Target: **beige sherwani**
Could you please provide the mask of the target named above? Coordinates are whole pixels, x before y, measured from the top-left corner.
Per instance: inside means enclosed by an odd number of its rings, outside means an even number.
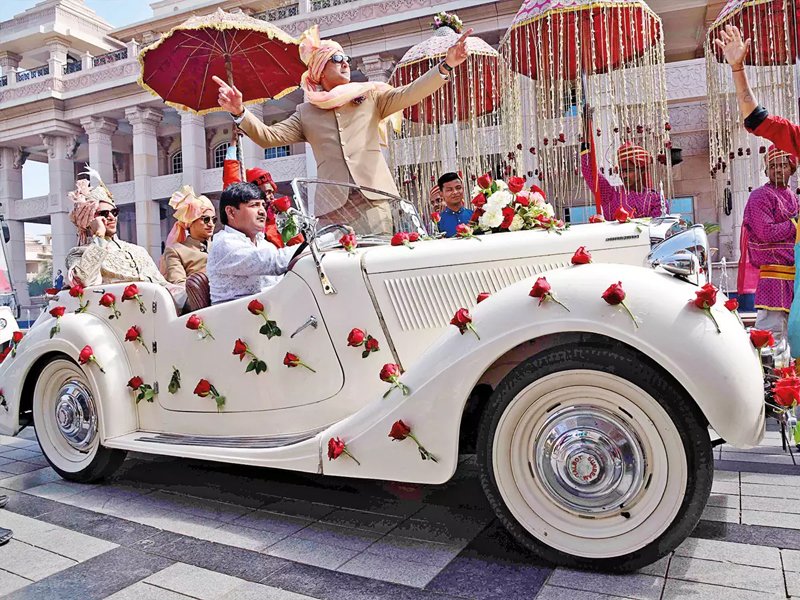
[[[301,142],[309,142],[317,162],[317,175],[319,179],[355,184],[359,186],[373,188],[398,195],[398,191],[392,174],[381,151],[379,128],[383,119],[421,101],[441,88],[447,80],[434,67],[412,84],[385,91],[369,92],[361,103],[351,102],[337,109],[323,110],[307,102],[300,104],[292,116],[274,125],[267,126],[247,110],[240,127],[250,138],[262,147],[272,147]],[[379,220],[385,222],[387,217],[391,233],[391,213],[387,202],[372,202],[373,206],[380,214],[371,215],[369,220],[373,226]],[[340,206],[345,203],[347,197],[339,197]],[[338,209],[335,199],[329,209]],[[316,210],[317,216],[321,216],[321,210]]]
[[[164,257],[166,268],[166,278],[170,283],[183,284],[189,276],[197,272],[205,272],[210,246],[210,242],[203,242],[189,236],[185,241],[165,250]]]

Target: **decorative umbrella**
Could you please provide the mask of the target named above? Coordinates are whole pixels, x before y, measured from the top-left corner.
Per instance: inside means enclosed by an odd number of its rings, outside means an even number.
[[[615,149],[629,140],[646,148],[668,168],[655,167],[654,182],[671,190],[669,129],[665,87],[663,30],[660,19],[642,0],[524,0],[501,44],[501,51],[512,71],[520,76],[519,95],[508,97],[507,101],[521,104],[520,108],[511,112],[523,115],[535,113],[537,119],[527,118],[517,124],[513,134],[517,148],[531,146],[524,162],[547,189],[548,195],[560,209],[587,195],[579,167],[579,144],[585,142],[597,148],[593,169],[610,176],[614,171]],[[595,108],[596,126],[580,118],[581,112],[588,104]],[[595,186],[595,200],[599,208],[599,194]],[[506,85],[503,89],[514,90],[516,86]]]
[[[714,43],[726,25],[734,25],[740,29],[743,38],[752,40],[745,67],[749,81],[760,103],[772,113],[780,115],[794,122],[798,122],[797,79],[795,64],[798,53],[798,22],[800,9],[794,0],[773,0],[761,1],[729,0],[708,30],[705,46],[709,112],[709,150],[711,174],[715,181],[718,203],[726,215],[734,214],[734,237],[729,240],[725,255],[736,256],[738,248],[738,237],[736,233],[740,227],[747,195],[764,177],[763,156],[769,143],[746,132],[743,127],[744,115],[739,114],[730,67]]]
[[[502,97],[499,79],[500,54],[480,38],[471,35],[466,42],[468,59],[454,70],[452,85],[445,86],[429,97],[404,111],[404,120],[399,136],[392,145],[392,157],[395,165],[399,187],[409,199],[416,201],[418,210],[426,216],[430,213],[428,192],[442,172],[460,172],[466,180],[473,180],[486,171],[499,171],[501,165],[498,127],[500,123],[499,111]],[[456,14],[439,13],[433,17],[434,35],[409,49],[393,71],[389,83],[394,86],[404,86],[416,80],[443,60],[449,48],[459,39],[463,26]]]
[[[141,72],[138,82],[143,88],[160,97],[170,106],[203,114],[222,110],[217,104],[218,88],[210,79],[215,75],[240,88],[245,103],[255,103],[282,97],[298,87],[301,75],[306,69],[299,56],[299,42],[272,24],[240,13],[228,13],[219,9],[211,15],[194,16],[174,28],[159,41],[143,50],[139,57]]]

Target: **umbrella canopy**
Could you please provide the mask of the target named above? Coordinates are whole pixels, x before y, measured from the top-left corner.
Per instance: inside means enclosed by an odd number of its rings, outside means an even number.
[[[615,0],[611,2],[598,2],[594,0],[526,0],[517,13],[508,34],[508,41],[516,58],[511,68],[534,79],[542,78],[575,80],[583,73],[601,73],[617,68],[643,53],[659,41],[661,33],[661,21],[642,0]]]
[[[139,83],[143,88],[160,97],[170,106],[203,114],[222,110],[218,105],[218,88],[210,79],[215,75],[235,85],[242,92],[244,103],[254,103],[281,97],[297,88],[302,74],[306,69],[299,56],[299,42],[272,24],[240,13],[228,13],[218,9],[215,13],[203,16],[195,16],[173,29],[158,42],[143,50],[139,57],[141,68]]]
[[[798,22],[800,15],[794,0],[729,0],[709,29],[709,35],[717,37],[719,32],[726,25],[735,25],[741,30],[744,37],[752,39],[753,44],[746,60],[748,65],[778,65],[792,63],[798,58]],[[724,61],[721,51],[715,47],[714,54],[719,63]]]
[[[499,53],[479,37],[472,36],[467,39],[468,60],[455,69],[454,85],[444,87],[420,103],[405,110],[403,116],[416,122],[439,123],[451,123],[455,120],[463,121],[492,112],[499,106],[500,98],[498,76]],[[419,78],[431,68],[435,68],[446,55],[447,51],[459,38],[459,34],[449,26],[441,26],[431,37],[409,49],[397,65],[390,79],[390,84],[394,86],[406,85]]]

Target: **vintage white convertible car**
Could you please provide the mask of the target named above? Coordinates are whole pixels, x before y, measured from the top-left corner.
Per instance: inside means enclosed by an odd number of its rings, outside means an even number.
[[[156,285],[138,284],[139,300],[122,301],[125,284],[85,290],[82,300],[62,290],[49,306],[67,308],[58,321],[45,311],[0,367],[5,406],[0,408],[0,433],[10,435],[33,423],[46,460],[66,479],[88,482],[107,476],[133,451],[351,477],[439,484],[453,476],[460,452],[476,450],[484,491],[502,523],[521,543],[553,563],[605,570],[630,570],[648,564],[674,549],[695,527],[710,493],[713,469],[712,446],[717,437],[742,448],[758,444],[763,433],[763,380],[757,354],[737,317],[724,308],[722,295],[712,310],[719,326],[690,302],[709,271],[707,240],[701,225],[672,236],[652,250],[648,225],[609,223],[574,226],[561,233],[538,230],[486,235],[476,239],[438,239],[391,247],[386,238],[362,235],[354,253],[314,237],[313,220],[298,217],[311,241],[279,284],[260,294],[178,316],[168,291]],[[316,214],[323,183],[296,181],[296,200],[305,215]],[[609,285],[621,281],[632,316],[600,298]],[[556,299],[542,302],[528,295],[536,278],[544,272]],[[394,214],[405,229],[419,224],[414,211],[396,198]],[[377,340],[377,352],[347,343],[354,327]],[[474,332],[449,323],[459,307],[470,310]],[[593,264],[570,265],[570,259],[580,245],[592,253]],[[380,378],[385,364],[396,364],[404,371],[395,383]],[[105,292],[117,297],[112,309],[98,303]],[[84,363],[78,358],[88,344],[94,359]],[[128,382],[137,376],[144,385],[134,392]],[[137,338],[126,342],[126,331],[137,326]],[[263,315],[251,309],[254,298],[264,306]],[[477,305],[481,291],[492,295]],[[272,334],[270,320],[283,334]]]

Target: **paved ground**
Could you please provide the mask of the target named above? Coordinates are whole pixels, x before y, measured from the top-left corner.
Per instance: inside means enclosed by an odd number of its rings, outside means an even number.
[[[16,438],[0,437],[0,492],[12,496],[7,510],[0,510],[0,526],[14,528],[16,539],[0,549],[0,596],[12,599],[111,598],[115,600],[255,599],[290,600],[431,599],[574,600],[611,598],[724,600],[800,597],[800,471],[780,449],[777,432],[769,431],[761,447],[743,453],[724,446],[716,450],[717,468],[710,504],[692,537],[668,557],[634,575],[616,576],[556,569],[534,558],[512,541],[494,519],[480,490],[473,457],[463,457],[455,479],[443,486],[418,487],[391,483],[336,479],[183,460],[131,455],[113,481],[96,487],[63,482],[45,463],[31,430]]]

